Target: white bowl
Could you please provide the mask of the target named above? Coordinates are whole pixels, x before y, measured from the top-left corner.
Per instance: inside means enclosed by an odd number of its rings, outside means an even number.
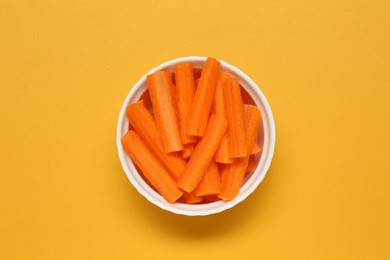
[[[202,68],[207,57],[190,56],[171,60],[156,67],[141,77],[131,90],[124,102],[120,111],[117,127],[116,139],[119,157],[123,168],[128,178],[137,191],[153,204],[165,210],[178,214],[193,216],[200,216],[218,213],[233,207],[248,197],[258,186],[264,178],[269,168],[274,152],[275,141],[276,137],[274,120],[271,109],[264,95],[254,81],[250,79],[247,75],[235,67],[225,62],[221,61],[221,70],[225,71],[239,80],[241,86],[251,97],[255,105],[259,107],[262,115],[262,122],[259,127],[258,136],[258,142],[262,147],[262,152],[255,157],[256,168],[252,174],[246,177],[238,195],[232,201],[220,201],[204,204],[195,204],[191,205],[187,204],[179,203],[170,204],[160,195],[147,184],[139,174],[135,166],[130,158],[124,150],[121,143],[121,139],[129,129],[129,122],[126,116],[126,108],[130,103],[134,103],[139,100],[147,89],[146,80],[147,75],[160,70],[168,70],[173,71],[176,64],[183,62],[191,62],[194,68]]]

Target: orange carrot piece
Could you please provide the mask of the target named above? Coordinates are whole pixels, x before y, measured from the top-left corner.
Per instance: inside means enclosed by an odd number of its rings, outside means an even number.
[[[181,153],[170,153],[168,154],[164,152],[162,143],[161,142],[156,123],[153,117],[150,113],[142,104],[143,103],[137,102],[139,103],[131,104],[126,108],[126,114],[134,130],[139,134],[141,138],[148,146],[158,159],[159,159],[174,178],[175,180],[179,179],[184,171],[186,163],[182,158]]]
[[[197,78],[195,81],[195,86],[197,87],[199,83],[200,79],[201,78]]]
[[[200,79],[199,83],[197,87],[191,108],[190,115],[187,128],[187,134],[193,136],[203,137],[207,126],[207,122],[211,111],[214,95],[215,90],[219,76],[220,68],[220,62],[215,59],[211,58],[207,58]]]
[[[226,106],[224,98],[224,84],[226,80],[231,77],[225,72],[221,71],[218,80],[216,88],[215,87],[214,97],[212,109],[212,113],[214,113],[221,116],[226,118]]]
[[[221,116],[225,118],[227,118],[226,110],[226,106],[224,98],[224,84],[226,80],[231,77],[226,73],[221,71],[220,75],[216,88],[214,96],[213,107],[212,111],[216,114]],[[226,132],[222,140],[214,157],[215,161],[219,163],[225,164],[229,164],[233,163],[234,159],[229,156],[228,140],[228,136]]]
[[[220,171],[222,184],[222,190],[218,197],[226,201],[232,200],[238,193],[242,184],[248,164],[249,156],[242,158],[237,158],[232,164],[226,165],[221,165]]]
[[[245,172],[245,175],[248,174],[252,173],[255,168],[255,159],[254,155],[250,155],[248,162],[247,168]]]
[[[144,143],[136,132],[131,130],[121,139],[124,149],[128,154],[134,162],[140,169],[144,175],[157,190],[168,202],[173,203],[182,196],[183,192],[176,185],[175,181],[161,163],[155,156],[145,143]]]
[[[229,157],[234,158],[242,158],[248,156],[248,149],[247,149],[245,132],[244,123],[244,111],[240,89],[239,83],[236,78],[230,78],[225,81],[224,88],[224,95],[226,106],[226,111],[228,123],[228,130],[227,130],[229,150]]]
[[[245,105],[244,114],[245,135],[246,139],[246,150],[248,154],[246,157],[240,158],[236,158],[232,164],[226,165],[221,165],[220,171],[222,183],[222,191],[218,196],[222,199],[227,201],[231,200],[238,194],[243,181],[250,157],[249,153],[252,148],[253,144],[259,124],[261,119],[261,115],[259,110],[256,106],[250,105]]]
[[[165,152],[170,153],[168,152],[182,151],[183,147],[180,136],[179,122],[177,118],[174,97],[174,91],[170,72],[166,71],[158,71],[147,76],[147,82],[150,95],[156,120],[158,132],[160,134],[163,146]]]
[[[253,154],[260,153],[262,149],[255,141],[254,143],[251,150],[250,154],[252,155]]]
[[[206,172],[201,180],[195,190],[195,194],[198,196],[204,196],[218,194],[221,192],[221,180],[219,172],[218,165],[214,160],[211,160]]]
[[[189,192],[191,193],[185,192],[184,191],[183,197],[186,203],[189,204],[193,204],[198,203],[202,201],[203,201],[203,197],[195,195],[195,192]]]
[[[149,91],[150,90],[146,90],[142,96],[141,96],[140,100],[144,101],[143,102],[143,106],[149,110],[151,113],[152,111],[152,105],[150,96]]]
[[[226,118],[226,106],[225,101],[223,96],[224,88],[224,82],[231,77],[225,72],[221,71],[218,80],[217,85],[215,88],[213,104],[213,110],[212,108],[213,113],[222,116]]]
[[[210,202],[214,202],[222,200],[216,195],[207,195],[209,196],[204,196],[204,200],[205,199]]]
[[[244,123],[246,130],[246,140],[249,151],[250,155],[251,154],[253,150],[256,143],[256,134],[258,130],[259,123],[261,122],[261,115],[260,111],[257,106],[245,104],[243,105],[244,115]],[[259,146],[260,150],[262,149]]]
[[[183,149],[182,155],[183,159],[188,159],[191,155],[194,149],[194,144],[192,143],[188,143],[190,144],[185,144],[184,147],[184,151]]]
[[[190,111],[192,103],[195,93],[195,84],[193,72],[191,63],[178,63],[174,68],[175,72],[176,88],[176,100],[180,131],[181,137],[181,141],[183,145],[196,142],[196,138],[192,136],[187,135],[187,127],[189,116]]]
[[[204,137],[197,143],[183,174],[176,185],[189,193],[194,190],[202,178],[206,171],[217,149],[226,130],[227,126],[227,121],[222,117],[212,114],[210,117],[209,121]]]

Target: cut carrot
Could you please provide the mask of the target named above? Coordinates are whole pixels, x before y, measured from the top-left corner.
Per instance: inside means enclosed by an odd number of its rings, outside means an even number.
[[[245,174],[245,175],[248,174],[252,173],[255,168],[255,159],[254,155],[250,155],[247,167]]]
[[[181,153],[165,153],[159,136],[156,123],[153,117],[150,113],[142,104],[142,101],[137,103],[129,105],[126,110],[126,114],[134,130],[140,135],[141,139],[145,142],[155,155],[163,164],[175,179],[178,180],[181,176],[184,171],[186,163],[182,158]]]
[[[182,155],[183,159],[188,159],[191,155],[194,149],[194,144],[192,143],[188,143],[190,144],[185,144],[184,147],[184,151],[183,149]]]
[[[242,158],[237,158],[233,164],[227,165],[221,165],[220,171],[222,184],[222,190],[218,197],[224,200],[228,201],[233,199],[238,193],[242,184],[248,164],[249,156]]]
[[[195,81],[195,86],[197,87],[199,83],[200,79],[201,78],[197,78]]]
[[[222,117],[212,114],[209,121],[204,137],[197,143],[183,174],[177,184],[179,187],[188,192],[190,192],[194,190],[202,178],[206,171],[217,149],[226,130],[227,126],[227,121]]]
[[[198,196],[204,196],[218,194],[221,192],[221,180],[219,172],[218,165],[214,160],[211,160],[206,172],[201,180],[195,190],[195,194]]]
[[[230,164],[234,162],[234,158],[230,158],[228,154],[229,150],[228,141],[228,139],[226,132],[217,151],[214,158],[216,162],[220,163],[221,164]]]
[[[195,192],[189,192],[191,193],[184,192],[183,197],[186,203],[189,204],[193,204],[198,203],[202,201],[203,201],[203,197],[195,195]]]
[[[254,143],[251,150],[250,154],[252,155],[253,154],[260,153],[262,149],[255,141]]]
[[[147,76],[147,82],[152,103],[158,130],[162,141],[163,147],[165,152],[170,153],[168,152],[182,151],[183,147],[180,136],[179,124],[176,113],[174,97],[174,91],[170,72],[166,71],[158,71]]]
[[[220,201],[221,199],[216,195],[207,195],[209,196],[204,196],[204,197],[207,201],[212,202]]]
[[[261,115],[259,109],[255,106],[249,105],[245,105],[244,112],[244,119],[246,146],[247,156],[242,158],[236,158],[232,164],[228,165],[222,165],[220,169],[221,178],[222,182],[222,191],[218,196],[222,199],[228,201],[233,199],[238,193],[242,184],[247,167],[248,169],[248,164],[250,156],[249,153],[252,148],[253,144],[259,124],[261,119]]]
[[[144,101],[143,102],[143,106],[149,110],[151,112],[153,111],[152,106],[151,100],[149,92],[149,90],[146,90],[142,96],[141,96],[140,100]]]
[[[214,94],[214,97],[212,109],[212,113],[214,113],[223,117],[226,118],[226,107],[224,97],[224,84],[226,80],[231,77],[226,73],[221,71],[220,74]]]
[[[136,170],[137,170],[137,174],[138,172],[140,176],[146,184],[150,187],[155,191],[158,193],[158,192],[153,186],[151,183],[145,176],[142,172],[137,165],[134,165]]]
[[[191,63],[178,63],[174,68],[175,72],[176,88],[176,100],[180,131],[181,137],[181,141],[183,145],[196,142],[196,138],[192,136],[187,136],[187,127],[189,116],[190,111],[192,103],[195,93],[195,84],[193,72]]]
[[[221,72],[220,75],[216,88],[214,96],[213,107],[212,111],[216,114],[221,116],[225,118],[227,118],[226,111],[226,106],[223,93],[224,91],[224,84],[227,79],[230,78],[228,74],[224,72]],[[229,164],[233,163],[234,159],[229,157],[228,141],[228,137],[226,132],[222,140],[214,157],[215,161],[219,163],[225,164]]]
[[[246,139],[244,125],[244,112],[242,100],[239,83],[236,78],[230,78],[225,81],[224,88],[224,95],[226,107],[226,111],[228,123],[227,137],[228,141],[229,149],[229,158],[242,158],[248,156],[248,151],[246,143]]]
[[[258,130],[259,123],[261,122],[261,115],[260,111],[257,106],[245,104],[244,106],[243,104],[244,116],[244,123],[246,130],[246,134],[245,132],[247,145],[250,154],[253,150],[253,148],[256,143],[256,134]]]
[[[144,93],[140,101],[127,107],[126,114],[129,120],[129,131],[122,139],[122,145],[134,163],[136,169],[144,181],[155,191],[171,203],[177,202],[191,204],[214,202],[220,200],[229,201],[236,197],[244,181],[250,178],[258,163],[262,150],[262,142],[257,143],[257,139],[263,139],[258,130],[261,119],[261,114],[253,99],[244,87],[240,86],[238,79],[221,70],[221,63],[215,59],[210,57],[205,60],[203,67],[194,67],[190,62],[183,62],[175,65],[172,72],[165,70],[154,72],[146,77],[148,88]]]
[[[215,59],[211,58],[207,58],[200,79],[199,83],[196,90],[191,109],[188,123],[187,134],[193,136],[203,137],[207,126],[207,122],[210,114],[214,97],[214,93],[217,83],[219,77],[220,69],[220,62]]]
[[[144,143],[136,132],[131,129],[121,140],[125,151],[126,151],[133,161],[140,169],[144,175],[157,190],[168,202],[173,203],[182,196],[183,192],[178,188],[177,188],[174,180],[169,173],[155,156],[145,143]]]

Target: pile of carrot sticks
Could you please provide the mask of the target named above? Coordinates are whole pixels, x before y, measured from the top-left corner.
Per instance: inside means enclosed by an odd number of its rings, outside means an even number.
[[[181,202],[190,204],[211,202],[221,200],[228,201],[234,199],[240,191],[245,175],[251,173],[255,167],[254,155],[261,152],[261,148],[256,142],[257,133],[261,119],[261,113],[257,106],[247,103],[243,95],[238,79],[221,70],[221,65],[219,61],[213,58],[207,58],[199,78],[195,78],[194,69],[191,63],[178,63],[174,68],[173,72],[166,70],[158,71],[147,76],[147,84],[152,106],[152,113],[145,107],[144,100],[128,105],[126,113],[131,125],[130,129],[122,138],[122,144],[126,152],[138,168],[140,173],[150,186],[154,189],[170,203]]]

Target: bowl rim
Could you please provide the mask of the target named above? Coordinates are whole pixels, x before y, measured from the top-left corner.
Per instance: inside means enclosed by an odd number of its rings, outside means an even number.
[[[274,153],[276,138],[276,133],[275,124],[271,108],[265,96],[255,82],[243,72],[234,66],[224,61],[218,59],[221,63],[221,69],[226,70],[234,74],[239,79],[240,83],[244,82],[243,86],[247,92],[251,92],[259,98],[262,105],[261,107],[256,103],[261,111],[263,120],[266,118],[269,135],[267,141],[269,145],[266,156],[262,155],[252,177],[257,173],[258,178],[250,178],[252,184],[241,193],[241,189],[239,194],[236,198],[230,201],[220,201],[204,204],[191,204],[193,205],[178,203],[170,204],[163,199],[159,194],[149,187],[148,191],[145,190],[133,174],[133,171],[137,172],[131,159],[127,155],[124,150],[121,143],[121,139],[123,135],[123,125],[126,118],[126,108],[133,97],[145,84],[147,75],[174,65],[181,62],[186,62],[202,64],[208,58],[201,56],[188,56],[173,59],[165,62],[155,67],[143,75],[132,87],[124,101],[120,110],[116,130],[116,141],[119,158],[123,169],[129,180],[139,193],[150,202],[164,210],[177,214],[191,216],[202,216],[214,214],[230,209],[244,200],[257,188],[264,178],[270,166]],[[159,196],[151,196],[148,192],[154,192]],[[260,170],[259,166],[260,162],[263,164]],[[244,186],[248,184],[248,181]]]

